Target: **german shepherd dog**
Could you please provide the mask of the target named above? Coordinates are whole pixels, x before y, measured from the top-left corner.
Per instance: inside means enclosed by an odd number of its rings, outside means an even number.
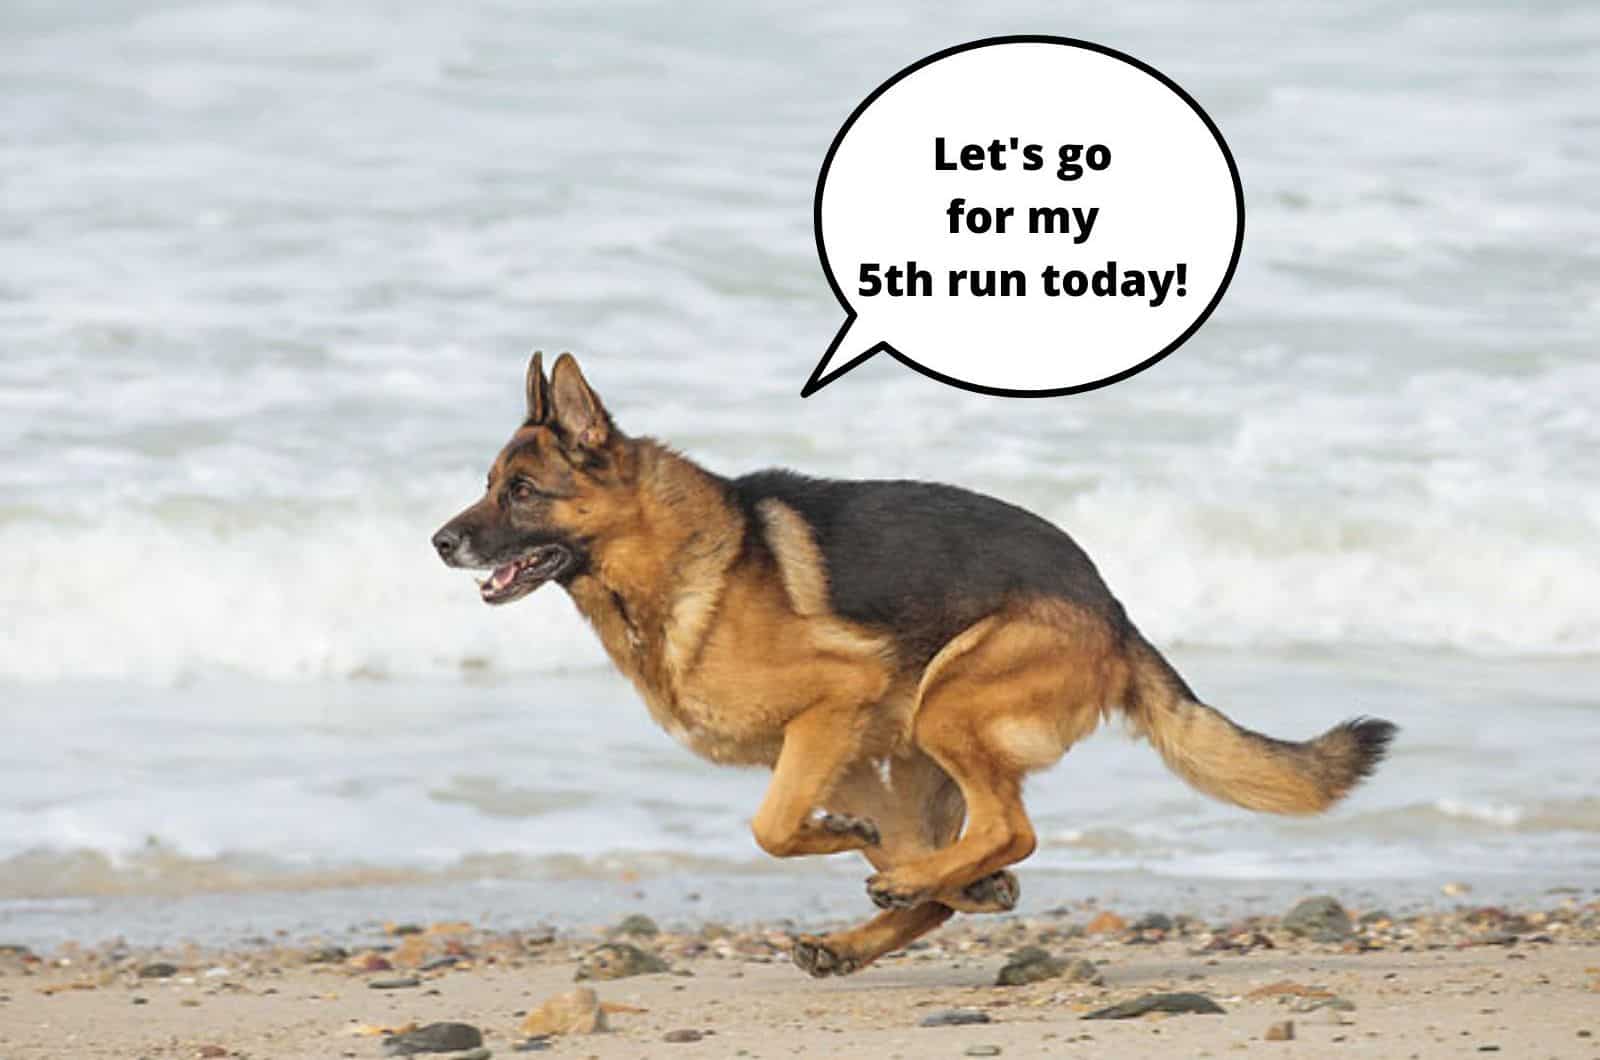
[[[881,912],[858,928],[796,940],[793,961],[814,976],[851,973],[938,926],[954,913],[1013,909],[1020,889],[1008,867],[1031,855],[1037,841],[1021,797],[1025,775],[1051,765],[1110,714],[1121,713],[1180,777],[1209,795],[1258,811],[1305,815],[1327,809],[1376,768],[1396,728],[1386,721],[1357,718],[1304,743],[1274,739],[1237,725],[1199,698],[1130,621],[1084,552],[1062,530],[1021,508],[954,486],[908,481],[833,481],[772,469],[728,480],[653,440],[621,432],[569,353],[560,356],[547,380],[537,353],[526,372],[527,417],[493,461],[484,496],[437,531],[432,543],[447,565],[490,571],[479,592],[487,604],[508,604],[553,581],[563,586],[660,725],[694,752],[716,763],[769,767],[774,776],[751,825],[757,845],[777,858],[860,850],[875,868],[866,890]]]

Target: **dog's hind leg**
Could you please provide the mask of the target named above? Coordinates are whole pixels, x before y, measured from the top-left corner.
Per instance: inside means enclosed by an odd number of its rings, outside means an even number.
[[[939,926],[953,914],[951,907],[935,902],[927,902],[911,908],[887,910],[855,928],[822,936],[804,935],[795,940],[791,956],[795,964],[815,977],[851,974],[883,955],[901,949],[917,938]]]
[[[926,856],[954,842],[960,834],[966,809],[959,787],[939,765],[921,751],[914,750],[873,761],[859,761],[848,768],[825,803],[828,809],[875,822],[881,835],[879,844],[861,852],[880,872]],[[963,913],[1010,912],[1020,895],[1019,883],[1010,872],[1002,870],[966,886],[934,894],[931,899]]]
[[[1068,614],[1024,612],[990,618],[963,635],[928,668],[914,725],[915,744],[956,782],[967,807],[967,824],[960,840],[922,857],[895,865],[868,880],[868,891],[875,903],[885,908],[905,908],[960,893],[975,899],[1015,900],[1014,879],[997,874],[1034,851],[1036,837],[1020,797],[1025,773],[1054,763],[1072,743],[1095,727],[1117,673],[1108,666],[1105,625]]]
[[[823,809],[825,800],[848,765],[855,759],[862,740],[863,708],[820,705],[794,718],[785,728],[782,746],[766,796],[752,821],[752,831],[759,846],[772,856],[783,857],[833,853],[876,846],[881,838],[876,824],[869,819]]]

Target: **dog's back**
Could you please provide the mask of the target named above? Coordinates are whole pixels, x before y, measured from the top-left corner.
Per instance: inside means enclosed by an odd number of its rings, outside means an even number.
[[[740,506],[753,518],[762,502],[776,499],[806,520],[826,564],[830,604],[839,616],[892,634],[908,665],[922,665],[961,631],[1011,605],[1042,597],[1064,601],[1097,617],[1119,636],[1127,628],[1126,616],[1087,555],[1064,531],[1033,513],[989,496],[945,484],[900,480],[836,480],[813,478],[785,470],[764,470],[731,481]]]

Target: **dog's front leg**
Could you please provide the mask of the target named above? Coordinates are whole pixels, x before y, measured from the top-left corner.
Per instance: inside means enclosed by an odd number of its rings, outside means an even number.
[[[875,846],[881,841],[875,823],[865,819],[827,812],[821,807],[846,766],[858,755],[861,737],[861,707],[823,704],[809,709],[788,723],[769,789],[751,824],[757,844],[772,856],[783,857],[833,853]]]

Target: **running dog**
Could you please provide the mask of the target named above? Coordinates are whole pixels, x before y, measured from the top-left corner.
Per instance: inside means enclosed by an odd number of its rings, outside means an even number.
[[[1009,867],[1029,856],[1037,841],[1021,796],[1025,775],[1049,766],[1111,715],[1121,714],[1181,778],[1208,795],[1257,811],[1304,815],[1326,810],[1375,769],[1396,729],[1384,720],[1356,718],[1303,743],[1274,739],[1238,725],[1200,699],[1128,618],[1085,554],[1065,532],[1027,510],[954,486],[908,481],[835,481],[773,469],[730,479],[710,472],[655,440],[623,434],[569,353],[558,358],[548,378],[536,353],[526,374],[527,417],[492,463],[484,496],[434,534],[432,544],[448,566],[490,571],[479,584],[482,601],[502,606],[554,581],[565,589],[659,724],[696,754],[721,764],[769,767],[773,778],[751,825],[757,845],[777,858],[861,851],[877,871],[867,881],[868,895],[884,911],[854,929],[797,939],[792,959],[812,976],[852,973],[943,923],[952,913],[1009,911],[1020,893]]]

